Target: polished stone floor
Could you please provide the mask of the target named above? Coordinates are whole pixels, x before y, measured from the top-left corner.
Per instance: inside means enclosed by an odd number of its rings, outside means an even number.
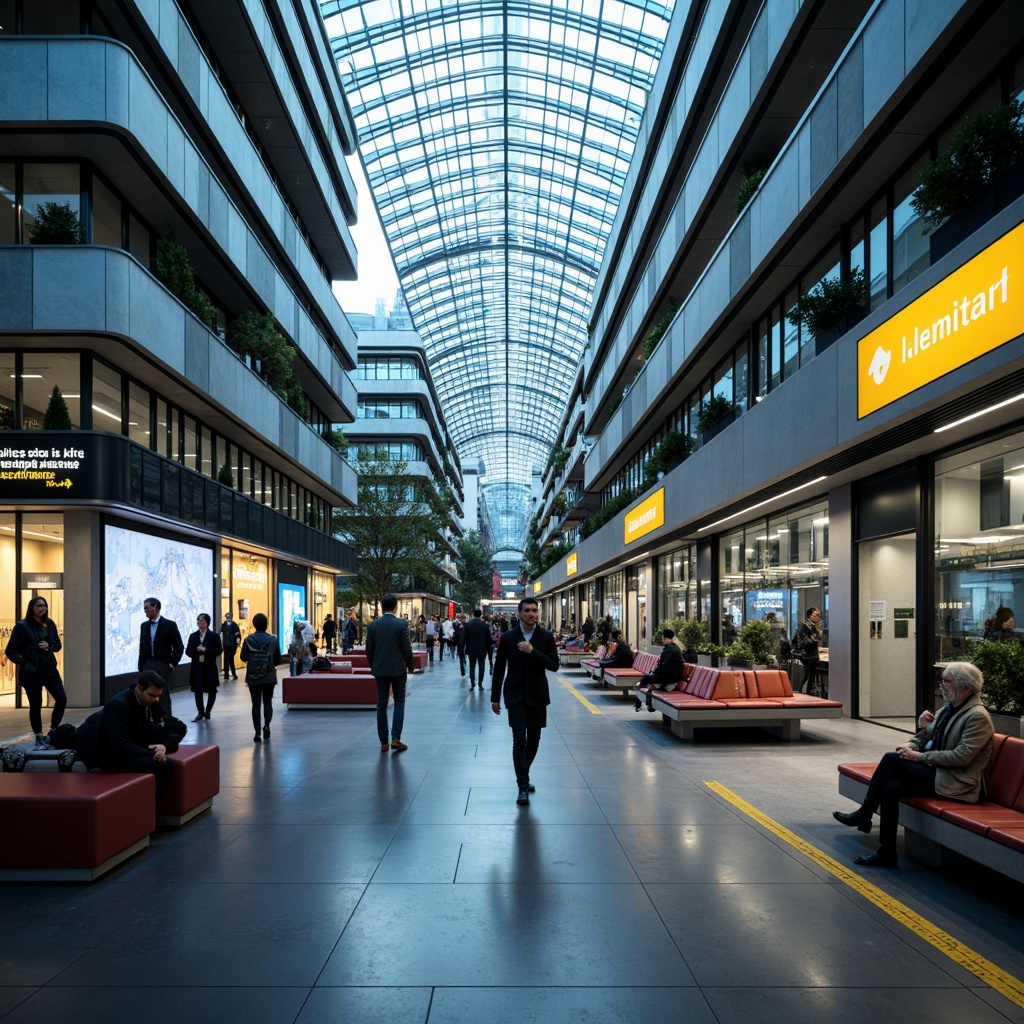
[[[834,825],[837,762],[875,759],[899,739],[893,730],[857,721],[808,723],[798,745],[758,732],[712,733],[692,745],[679,742],[651,716],[568,671],[558,676],[592,702],[593,712],[558,682],[533,777],[538,790],[527,808],[516,807],[507,723],[490,713],[489,696],[468,688],[450,659],[410,681],[403,753],[380,754],[372,712],[288,711],[278,705],[269,742],[253,744],[247,693],[240,682],[224,686],[210,722],[190,726],[189,742],[215,741],[222,749],[222,789],[211,810],[179,831],[158,833],[148,849],[91,886],[0,886],[0,1019],[6,1024],[66,1019],[85,1024],[117,1022],[423,1024],[742,1022],[857,1022],[879,1018],[982,1023],[1024,1020],[1024,1012],[703,785],[714,779],[844,864],[872,846],[870,838]],[[875,872],[870,880],[1015,977],[1024,976],[1024,914],[1021,888],[973,869],[940,872],[907,863],[899,871]],[[178,693],[175,711],[191,721],[191,695]]]

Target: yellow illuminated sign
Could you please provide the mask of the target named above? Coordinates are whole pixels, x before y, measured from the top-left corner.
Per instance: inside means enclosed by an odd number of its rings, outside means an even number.
[[[664,487],[657,490],[653,495],[625,513],[624,520],[624,542],[628,544],[650,533],[665,524],[664,493]]]
[[[541,593],[542,585],[541,581],[536,581],[533,585],[533,591],[535,595]]]
[[[578,553],[574,552],[567,557],[566,562],[566,575],[571,576],[577,573],[578,569]]]
[[[858,418],[862,418],[1024,333],[1024,224],[1020,224],[858,342]]]

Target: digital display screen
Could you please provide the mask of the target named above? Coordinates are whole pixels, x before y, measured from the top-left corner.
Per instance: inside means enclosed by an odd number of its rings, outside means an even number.
[[[143,603],[147,597],[155,597],[161,601],[161,616],[176,621],[184,642],[194,629],[197,615],[202,612],[214,616],[214,560],[213,549],[106,524],[104,536],[105,675],[111,676],[137,672],[140,628],[144,620]]]
[[[306,619],[306,588],[297,585],[285,583],[278,583],[278,599],[280,630],[279,639],[282,654],[286,653],[291,640],[295,618]]]

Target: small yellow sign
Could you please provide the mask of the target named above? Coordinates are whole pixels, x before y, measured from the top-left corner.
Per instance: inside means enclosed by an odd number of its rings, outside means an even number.
[[[566,558],[566,575],[571,576],[577,573],[578,569],[578,553],[574,552]]]
[[[1020,224],[858,342],[858,420],[1024,333],[1024,224]]]
[[[538,594],[541,592],[542,584],[539,580],[533,583],[533,593]]]
[[[665,523],[664,493],[664,487],[657,490],[653,495],[626,512],[624,516],[624,542],[628,544],[654,531]]]

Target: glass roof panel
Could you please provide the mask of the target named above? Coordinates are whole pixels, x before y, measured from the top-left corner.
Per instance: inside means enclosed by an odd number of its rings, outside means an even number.
[[[359,132],[362,158],[414,325],[422,336],[448,426],[461,460],[484,461],[483,482],[497,547],[519,550],[522,544],[534,467],[542,468],[555,441],[583,345],[594,281],[622,192],[644,107],[662,51],[673,0],[324,0],[322,12]]]

